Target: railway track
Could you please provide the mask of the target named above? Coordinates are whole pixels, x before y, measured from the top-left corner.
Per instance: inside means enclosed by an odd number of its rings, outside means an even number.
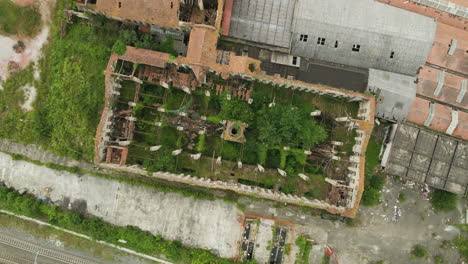
[[[64,263],[69,264],[96,264],[97,262],[92,261],[79,257],[63,252],[56,250],[47,249],[39,246],[32,243],[13,238],[5,234],[0,233],[0,244],[6,245],[21,251],[25,251],[31,256],[37,254],[38,258],[45,258],[53,261],[51,262],[49,261],[47,262],[60,264]],[[30,259],[26,259],[19,257],[9,255],[0,252],[0,263],[4,263],[8,264],[15,263],[21,264],[28,263],[32,263]]]

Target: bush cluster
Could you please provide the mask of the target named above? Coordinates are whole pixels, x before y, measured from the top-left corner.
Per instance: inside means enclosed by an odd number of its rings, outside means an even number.
[[[115,244],[119,244],[118,240],[122,239],[128,242],[124,246],[145,254],[161,257],[162,256],[171,261],[179,263],[196,263],[200,264],[217,263],[233,263],[231,260],[223,259],[216,256],[206,250],[185,247],[178,241],[169,241],[165,240],[160,236],[155,236],[150,233],[133,226],[121,227],[114,226],[97,217],[86,218],[73,211],[65,211],[56,206],[50,206],[40,200],[28,195],[21,195],[15,191],[0,186],[0,207],[6,210],[31,217],[40,219],[61,227],[91,236],[93,239],[100,240]]]

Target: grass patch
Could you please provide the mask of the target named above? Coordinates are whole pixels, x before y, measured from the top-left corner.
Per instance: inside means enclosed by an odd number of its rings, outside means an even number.
[[[363,205],[368,206],[374,206],[380,204],[380,191],[382,190],[385,183],[385,176],[380,174],[376,173],[376,169],[379,165],[380,162],[379,159],[380,150],[382,145],[382,140],[377,138],[373,135],[371,135],[367,149],[366,154],[365,177],[365,186],[363,195],[361,201]]]
[[[305,264],[309,263],[309,256],[310,252],[312,249],[312,244],[311,242],[307,240],[307,238],[303,236],[299,236],[296,240],[295,243],[299,248],[299,252],[295,262],[295,264]]]
[[[31,6],[22,7],[9,0],[0,0],[0,32],[9,35],[17,35],[21,37],[32,37],[38,32],[42,25],[41,20],[41,16],[37,7]]]
[[[468,224],[462,224],[457,226],[461,231],[461,232],[452,242],[452,243],[458,250],[461,257],[465,262],[468,261]]]
[[[401,204],[402,203],[406,201],[406,197],[405,193],[401,192],[400,192],[398,196],[398,200]]]
[[[435,189],[430,195],[430,201],[432,205],[436,210],[441,211],[451,211],[455,209],[456,209],[457,204],[457,200],[458,198],[456,194],[448,192],[443,190],[437,189]]]
[[[429,255],[428,251],[423,247],[419,245],[417,245],[412,248],[411,253],[412,258],[427,258]]]

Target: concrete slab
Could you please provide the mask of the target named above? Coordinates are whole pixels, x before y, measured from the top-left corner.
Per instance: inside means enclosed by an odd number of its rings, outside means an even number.
[[[275,224],[274,220],[261,219],[259,226],[258,232],[256,238],[256,247],[254,250],[254,256],[255,260],[259,263],[268,263],[270,255],[271,249],[271,242],[273,238],[273,228]]]
[[[413,150],[416,142],[419,131],[419,129],[411,126],[399,126],[395,136],[395,140],[394,142],[395,146],[406,149],[407,150]]]
[[[429,171],[430,171],[431,174],[440,178],[445,179],[447,178],[450,168],[450,164],[440,161],[436,160],[432,160]]]
[[[411,160],[410,168],[413,170],[419,171],[420,172],[425,173],[428,171],[430,164],[431,158],[428,157],[423,155],[417,154],[413,154],[413,156]]]
[[[462,168],[456,166],[452,166],[448,175],[448,180],[454,182],[459,183],[464,185],[468,184],[468,175],[466,170]]]
[[[392,163],[389,163],[386,168],[386,171],[390,174],[405,177],[407,173],[408,170],[407,167]]]
[[[450,163],[452,159],[456,149],[457,143],[457,141],[448,137],[439,137],[434,153],[433,158],[448,163]]]
[[[433,175],[428,175],[426,179],[426,183],[431,186],[433,186],[437,188],[443,189],[445,185],[446,181],[445,179],[442,179]]]
[[[415,149],[416,153],[429,157],[432,157],[437,140],[438,136],[432,132],[421,130],[419,133],[416,144]]]
[[[447,182],[445,186],[445,188],[447,191],[462,195],[466,192],[466,187],[460,184],[453,182]]]
[[[453,162],[454,165],[461,167],[468,170],[468,143],[462,143],[460,142],[457,147],[454,157]],[[467,172],[465,176],[468,177],[468,173]]]
[[[415,181],[420,182],[425,182],[426,178],[426,174],[423,172],[416,171],[411,169],[409,169],[407,175],[407,177]]]
[[[392,162],[393,163],[401,166],[408,167],[410,163],[412,154],[410,151],[400,148],[394,148],[390,156],[390,159]]]

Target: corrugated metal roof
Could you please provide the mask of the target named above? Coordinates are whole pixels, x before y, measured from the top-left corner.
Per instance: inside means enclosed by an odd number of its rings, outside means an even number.
[[[370,0],[297,0],[294,21],[294,32],[292,36],[292,54],[348,65],[365,68],[372,68],[410,75],[415,75],[419,67],[424,64],[432,46],[436,28],[436,23],[431,19],[418,14]],[[308,42],[301,41],[301,35],[308,35]],[[359,51],[353,51],[353,45],[359,45]],[[324,38],[323,45],[318,43],[318,38]]]
[[[290,43],[293,14],[296,0],[235,0],[233,6],[229,32],[229,36],[250,41],[288,48]]]

